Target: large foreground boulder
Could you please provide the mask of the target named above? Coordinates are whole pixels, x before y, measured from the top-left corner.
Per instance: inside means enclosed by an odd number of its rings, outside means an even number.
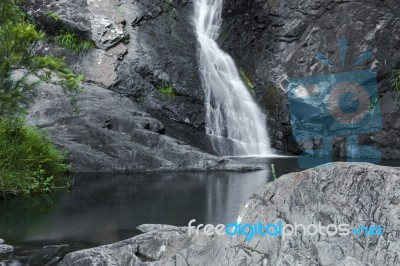
[[[368,236],[351,234],[346,236],[311,236],[300,233],[292,236],[287,236],[284,240],[280,237],[255,237],[250,241],[246,241],[244,236],[214,236],[208,237],[203,234],[189,236],[186,228],[167,226],[145,225],[138,228],[147,233],[118,243],[87,250],[79,251],[67,255],[60,265],[337,265],[400,265],[400,169],[364,164],[335,163],[323,167],[283,176],[276,181],[268,184],[253,195],[241,209],[237,220],[244,224],[254,224],[259,222],[266,224],[282,221],[288,224],[300,223],[305,225],[322,223],[322,225],[346,223],[350,225],[350,229],[361,226],[381,225],[384,229],[384,236]]]

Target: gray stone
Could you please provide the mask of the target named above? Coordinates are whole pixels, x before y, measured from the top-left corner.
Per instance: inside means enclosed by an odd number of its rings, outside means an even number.
[[[355,259],[352,257],[346,257],[345,259],[341,261],[331,265],[334,266],[370,266],[373,264],[368,263],[364,263],[360,261]]]
[[[280,237],[256,237],[247,242],[244,236],[237,236],[233,238],[226,236],[215,236],[207,237],[203,234],[189,236],[186,228],[179,228],[171,226],[149,225],[140,226],[146,233],[125,241],[93,249],[75,252],[67,255],[61,265],[85,265],[84,263],[100,263],[104,265],[126,265],[127,260],[132,265],[286,265],[398,265],[400,248],[400,221],[399,217],[400,181],[400,169],[366,164],[335,163],[306,171],[286,175],[260,189],[241,207],[238,219],[242,224],[254,224],[260,222],[264,224],[275,223],[282,220],[286,223],[317,224],[321,221],[322,225],[346,223],[352,228],[364,225],[381,225],[384,229],[384,236],[356,236],[352,234],[345,236],[312,236],[300,234],[289,236],[284,240]],[[145,262],[144,257],[153,262]]]
[[[168,229],[169,230],[179,230],[183,228],[184,227],[178,227],[169,225],[157,224],[144,224],[139,226],[138,225],[137,229],[144,233],[152,232],[153,231],[164,230]]]
[[[152,1],[121,1],[120,9],[123,13],[127,23],[126,30],[130,37],[127,46],[129,52],[123,59],[118,68],[120,82],[111,89],[131,97],[136,101],[141,103],[148,112],[183,124],[190,125],[204,132],[204,93],[198,71],[197,60],[197,39],[192,24],[193,2],[177,0],[166,1],[156,0]],[[172,86],[175,91],[175,97],[168,97],[160,93],[159,89],[168,85]],[[184,133],[179,136],[185,138]],[[190,143],[198,148],[195,143]]]
[[[347,256],[351,256],[358,260],[375,265],[398,265],[398,253],[400,249],[400,242],[398,236],[400,231],[398,215],[399,211],[397,202],[400,192],[397,188],[400,186],[400,169],[363,164],[336,163],[319,168],[283,176],[276,182],[271,183],[253,195],[240,212],[240,220],[244,223],[260,221],[265,224],[282,220],[291,224],[297,223],[308,224],[321,222],[323,225],[345,223],[350,224],[352,228],[363,225],[382,225],[385,229],[385,235],[381,237],[356,237],[352,235],[344,237],[315,237],[303,235],[289,238],[283,242],[280,238],[260,238],[247,242],[240,238],[234,238],[229,244],[230,248],[225,249],[228,259],[225,265],[243,258],[248,261],[247,256],[236,255],[249,250],[259,254],[269,261],[269,265],[279,264],[284,265],[294,262],[299,264],[318,265],[329,265],[342,260]]]
[[[81,0],[70,1],[64,0],[57,1],[49,0],[44,0],[42,1],[28,1],[21,3],[24,9],[35,19],[39,26],[40,26],[50,33],[56,34],[60,30],[64,28],[71,29],[75,31],[89,35],[91,30],[91,23],[87,15],[87,0]],[[48,12],[54,12],[59,16],[60,20],[56,20],[48,16]]]
[[[367,144],[373,144],[381,150],[383,158],[400,159],[400,149],[397,148],[400,141],[400,119],[398,114],[400,113],[400,92],[388,92],[383,95],[382,100],[380,100],[384,131],[372,134],[367,134],[360,137],[360,142]]]
[[[75,113],[68,99],[63,93],[61,88],[55,85],[43,83],[40,87],[35,101],[31,106],[27,120],[29,124],[34,124],[43,129],[60,148],[67,151],[73,167],[73,172],[121,172],[167,170],[230,170],[234,171],[259,169],[259,167],[247,166],[233,160],[220,158],[201,151],[180,140],[164,135],[165,127],[163,123],[152,117],[139,106],[126,97],[117,93],[92,84],[84,84],[85,90],[77,97],[79,113]]]
[[[305,149],[304,144],[295,142],[291,133],[287,95],[286,96],[287,79],[361,69],[376,69],[384,123],[383,131],[375,134],[371,137],[360,136],[359,143],[373,145],[381,150],[384,159],[400,159],[400,142],[395,142],[399,133],[400,117],[390,115],[399,112],[399,92],[394,92],[390,82],[391,72],[400,61],[398,45],[400,22],[398,18],[398,0],[380,1],[371,0],[351,1],[332,1],[328,0],[300,2],[296,0],[279,1],[271,0],[224,0],[223,5],[223,23],[219,41],[224,50],[233,56],[238,65],[243,67],[255,85],[256,97],[269,113],[268,120],[272,147],[298,153]],[[342,64],[337,40],[346,38],[349,42],[345,69],[337,69],[333,71],[315,59],[317,51],[324,53],[338,66]],[[357,68],[350,67],[369,47],[375,55]],[[324,115],[314,114],[317,121],[323,121]],[[304,128],[314,128],[317,123],[304,124]],[[334,154],[345,156],[340,150],[339,145]],[[280,131],[284,132],[284,140],[280,142]],[[318,144],[314,142],[313,147],[317,148]],[[389,98],[393,104],[388,103]]]
[[[0,244],[0,254],[4,254],[13,252],[14,251],[14,247],[13,247],[9,245],[4,244]]]
[[[167,228],[161,228],[156,231],[152,231],[121,242],[92,249],[75,252],[66,255],[60,265],[90,265],[94,264],[99,265],[173,265],[177,261],[183,261],[183,263],[178,265],[186,265],[187,258],[179,254],[175,255],[176,251],[185,249],[190,246],[196,248],[196,255],[192,259],[197,259],[201,249],[214,245],[211,239],[203,235],[195,236],[189,236],[185,228],[169,227]],[[207,255],[203,251],[203,255]]]
[[[87,0],[87,11],[86,13],[91,25],[91,38],[96,42],[97,46],[104,49],[108,49],[121,41],[125,36],[124,30],[125,20],[123,16],[121,15],[122,11],[119,6],[120,2],[119,0]]]
[[[125,21],[118,6],[120,0],[77,0],[73,1],[61,0],[57,1],[47,0],[42,1],[32,1],[22,4],[24,8],[31,16],[35,18],[38,23],[45,31],[53,34],[57,34],[61,30],[66,28],[91,38],[99,48],[106,50],[112,47],[121,41],[125,36],[124,29]],[[47,14],[51,12],[55,13],[60,18],[56,20]]]
[[[308,148],[317,149],[321,141],[311,139],[307,142],[297,143],[292,136],[286,89],[286,78],[298,77],[328,73],[329,69],[316,61],[314,56],[318,50],[327,53],[335,63],[341,61],[336,40],[347,37],[349,44],[347,62],[353,62],[368,48],[374,49],[374,58],[365,62],[358,69],[377,68],[383,118],[383,131],[373,134],[362,135],[358,138],[361,144],[373,145],[380,149],[384,159],[400,159],[400,142],[396,141],[400,135],[399,98],[400,93],[392,91],[390,84],[390,73],[400,59],[396,41],[399,37],[399,23],[395,0],[383,1],[364,0],[355,2],[347,1],[304,1],[300,4],[294,0],[282,1],[262,0],[225,0],[223,4],[223,22],[219,42],[224,50],[234,57],[238,65],[242,66],[255,85],[256,98],[269,114],[268,119],[271,142],[274,148],[299,153]],[[192,22],[193,10],[193,1],[173,0],[169,1],[159,0],[134,1],[122,0],[58,1],[46,0],[42,1],[26,1],[23,6],[35,19],[40,27],[51,35],[57,34],[62,29],[67,28],[96,42],[97,48],[82,54],[74,54],[46,44],[41,53],[52,51],[59,55],[64,55],[72,67],[85,75],[86,81],[117,92],[132,100],[146,112],[165,126],[164,135],[180,140],[205,152],[216,154],[205,132],[204,94],[199,76],[196,56],[197,42]],[[346,157],[345,139],[339,139],[335,145],[334,154]],[[162,94],[159,89],[165,86],[173,86],[176,95],[170,97]],[[57,12],[61,18],[58,22],[46,15],[50,11]],[[313,128],[316,124],[310,123],[305,128]],[[319,120],[327,117],[316,115]]]
[[[205,133],[204,120],[204,95],[198,73],[196,53],[197,43],[195,35],[191,25],[193,7],[191,3],[179,0],[167,1],[160,0],[150,1],[134,1],[116,0],[86,1],[82,0],[72,1],[46,1],[23,2],[23,7],[36,21],[43,31],[50,35],[57,35],[61,30],[68,29],[83,37],[90,38],[95,41],[97,48],[83,53],[75,53],[59,47],[53,43],[44,43],[38,50],[38,54],[46,54],[50,53],[65,57],[71,68],[85,76],[85,81],[106,88],[113,90],[130,99],[145,112],[161,122],[153,130],[162,132],[167,136],[177,139],[208,153],[215,154],[210,141]],[[172,86],[176,94],[172,97],[165,96],[158,90],[165,86]],[[56,12],[61,20],[55,20],[48,16],[48,12]],[[90,155],[90,151],[86,151],[83,155]],[[125,121],[117,124],[122,125]]]
[[[103,87],[108,88],[118,82],[118,75],[116,69],[119,63],[118,54],[113,55],[103,50],[97,49],[93,49],[82,55],[79,61],[74,65],[74,69],[80,73],[85,73],[85,81],[95,83]]]

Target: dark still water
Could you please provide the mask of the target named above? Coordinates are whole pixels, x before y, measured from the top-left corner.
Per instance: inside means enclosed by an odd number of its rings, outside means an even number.
[[[43,265],[52,260],[57,261],[67,252],[114,242],[129,238],[140,233],[136,230],[137,226],[146,223],[156,223],[186,226],[191,219],[197,219],[196,223],[227,224],[236,220],[240,206],[258,189],[271,180],[270,169],[261,171],[244,173],[222,172],[187,172],[145,173],[125,175],[102,175],[96,174],[75,176],[73,186],[70,191],[65,191],[50,195],[33,196],[28,198],[19,198],[0,202],[0,238],[6,239],[6,243],[16,246],[17,250],[12,255],[0,256],[0,260],[17,261],[24,265]],[[268,169],[274,163],[277,176],[297,170],[297,158],[257,159],[257,163],[264,165]],[[256,159],[246,159],[252,161]]]

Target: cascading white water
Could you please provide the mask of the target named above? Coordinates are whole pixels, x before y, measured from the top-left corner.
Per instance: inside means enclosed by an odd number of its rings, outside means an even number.
[[[227,54],[221,50],[215,40],[218,36],[221,23],[222,0],[195,0],[195,23],[199,45],[199,66],[205,91],[206,117],[206,129],[216,150],[220,155],[233,156],[265,155],[272,154],[269,143],[265,122],[265,116],[258,107],[241,78],[238,70],[232,58]]]

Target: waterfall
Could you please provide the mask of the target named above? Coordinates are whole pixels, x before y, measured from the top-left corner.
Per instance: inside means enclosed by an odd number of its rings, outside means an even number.
[[[215,149],[220,155],[229,156],[267,155],[272,153],[270,149],[265,116],[255,102],[243,81],[233,60],[229,55],[222,51],[216,42],[219,32],[222,19],[221,15],[222,7],[222,0],[195,0],[195,24],[199,46],[198,56],[199,66],[205,94],[206,116],[206,131],[210,138]]]

